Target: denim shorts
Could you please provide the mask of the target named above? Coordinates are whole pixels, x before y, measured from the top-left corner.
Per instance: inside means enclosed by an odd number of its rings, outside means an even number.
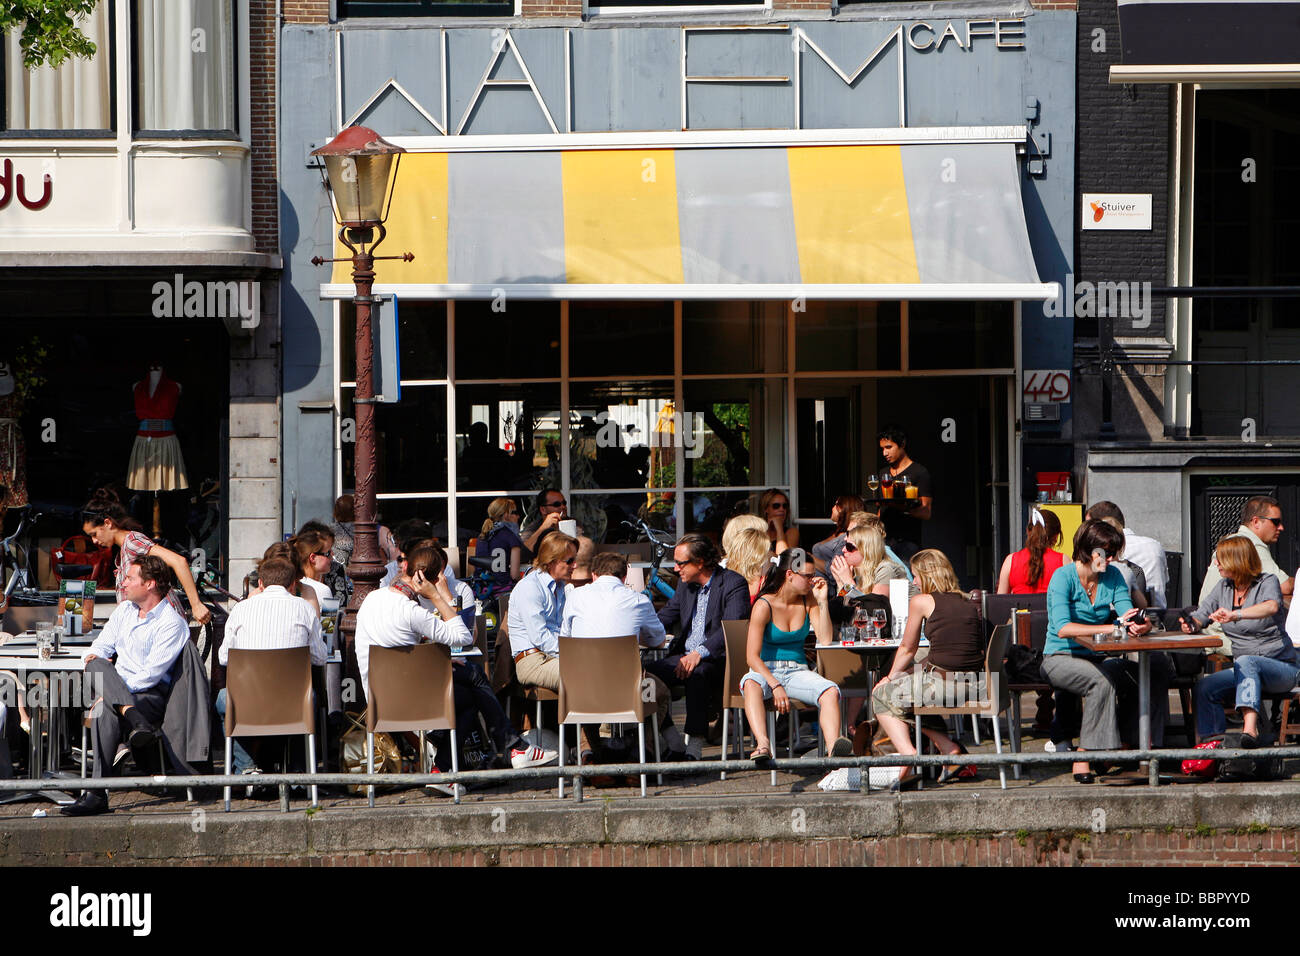
[[[764,661],[765,664],[786,691],[789,697],[811,707],[817,707],[820,696],[828,689],[838,689],[836,684],[812,671],[804,663],[796,661]],[[773,692],[761,675],[751,669],[741,680],[742,693],[746,681],[755,681],[762,690],[764,700],[771,699]]]

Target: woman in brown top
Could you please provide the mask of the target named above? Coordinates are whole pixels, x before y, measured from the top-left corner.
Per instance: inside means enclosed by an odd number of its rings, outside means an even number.
[[[873,689],[872,702],[879,723],[900,755],[916,754],[907,720],[917,699],[927,704],[980,699],[975,682],[984,667],[983,625],[979,610],[962,591],[948,558],[934,548],[919,551],[910,562],[920,593],[910,599],[906,629],[889,673]],[[919,776],[913,768],[871,768],[871,785],[895,790]],[[963,754],[966,749],[941,731],[922,726],[922,731],[943,754]],[[957,765],[945,767],[939,782],[974,776],[969,769]],[[930,645],[928,656],[917,662],[920,635],[923,622]]]

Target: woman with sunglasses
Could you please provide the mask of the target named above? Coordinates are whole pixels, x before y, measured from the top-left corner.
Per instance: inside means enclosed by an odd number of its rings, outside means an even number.
[[[318,532],[305,532],[291,540],[301,571],[300,584],[305,587],[300,589],[314,591],[319,608],[320,602],[333,597],[333,592],[323,579],[330,569],[332,561],[332,542]]]
[[[1122,749],[1125,737],[1135,742],[1137,726],[1138,664],[1119,657],[1107,657],[1090,650],[1072,638],[1109,634],[1118,620],[1133,637],[1149,632],[1151,624],[1136,614],[1125,579],[1111,563],[1124,546],[1124,534],[1103,521],[1089,520],[1081,526],[1075,536],[1072,559],[1053,574],[1047,591],[1048,627],[1042,670],[1052,687],[1084,698],[1082,725],[1079,736],[1079,751]],[[1168,661],[1160,655],[1151,655],[1152,745],[1160,747],[1167,710]],[[1090,784],[1096,778],[1088,763],[1080,761],[1073,765],[1075,781]]]
[[[119,551],[115,572],[115,585],[119,602],[125,600],[124,590],[125,580],[132,563],[138,557],[150,555],[160,558],[170,569],[190,604],[193,620],[200,624],[206,624],[211,617],[211,611],[202,604],[188,563],[182,556],[155,543],[143,533],[142,526],[131,517],[114,493],[101,491],[82,509],[83,532],[101,548],[116,547]],[[176,588],[171,588],[166,598],[184,619],[185,611]]]
[[[887,555],[884,538],[878,527],[871,525],[855,526],[847,535],[842,552],[832,560],[830,569],[832,577],[839,586],[839,595],[850,600],[868,593],[886,596],[890,593],[890,581],[896,579],[907,580],[906,570]]]
[[[475,557],[492,559],[492,594],[497,595],[508,592],[521,575],[521,559],[523,544],[520,532],[518,507],[512,498],[495,498],[488,504],[487,517],[482,526],[475,550]]]
[[[810,707],[817,707],[824,740],[835,740],[830,756],[852,756],[852,741],[840,735],[840,697],[837,685],[807,668],[804,645],[811,629],[820,645],[831,644],[832,630],[828,604],[829,590],[824,579],[816,575],[811,561],[801,548],[789,548],[771,565],[750,617],[746,655],[750,669],[741,680],[745,709],[757,745],[750,758],[760,761],[772,757],[771,743],[766,733],[765,701],[770,699],[778,713],[788,714],[791,697]],[[809,594],[815,603],[809,607]]]
[[[780,554],[788,548],[795,548],[799,546],[799,529],[791,524],[789,497],[779,489],[771,488],[763,493],[759,502],[759,515],[768,522],[768,536],[773,545],[775,553]]]
[[[819,572],[826,572],[832,559],[841,552],[851,515],[862,511],[864,507],[862,499],[855,495],[841,495],[835,501],[831,510],[830,519],[833,525],[831,532],[827,537],[813,545],[811,550],[814,561]]]

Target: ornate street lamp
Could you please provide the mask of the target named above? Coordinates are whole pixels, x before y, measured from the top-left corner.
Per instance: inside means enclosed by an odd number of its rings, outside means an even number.
[[[331,198],[340,241],[353,253],[349,259],[312,258],[313,265],[350,260],[355,291],[355,347],[356,363],[354,400],[356,431],[354,470],[355,502],[354,547],[347,572],[353,583],[352,598],[343,628],[348,652],[352,648],[355,626],[355,613],[366,596],[375,589],[385,570],[378,546],[376,511],[376,449],[373,413],[374,398],[371,320],[372,291],[375,259],[413,260],[413,254],[377,257],[372,253],[386,236],[385,227],[403,149],[388,142],[367,127],[353,126],[341,131],[331,142],[311,153],[323,159],[322,180]]]

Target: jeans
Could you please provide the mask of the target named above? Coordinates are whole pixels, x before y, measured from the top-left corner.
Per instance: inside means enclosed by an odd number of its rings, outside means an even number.
[[[1234,659],[1232,671],[1225,669],[1202,678],[1195,684],[1197,733],[1201,738],[1223,733],[1227,726],[1222,704],[1235,691],[1235,706],[1259,711],[1262,695],[1267,694],[1283,694],[1295,687],[1300,676],[1300,668],[1295,664],[1261,656],[1249,655]]]
[[[253,759],[236,738],[232,742],[232,767],[234,773],[242,773],[255,766]],[[224,723],[226,712],[226,689],[224,688],[218,693],[215,705],[218,714]]]

